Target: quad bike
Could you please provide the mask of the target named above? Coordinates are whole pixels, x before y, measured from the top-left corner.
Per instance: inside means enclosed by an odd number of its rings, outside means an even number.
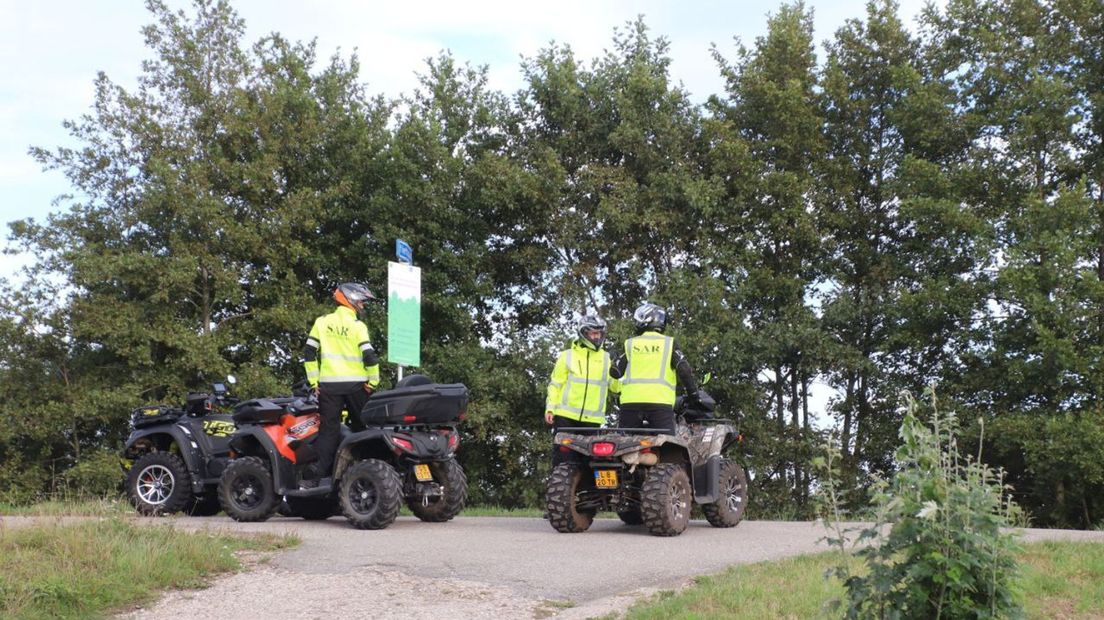
[[[460,440],[456,425],[465,415],[469,391],[461,384],[435,384],[423,375],[410,375],[397,384],[395,389],[374,393],[353,421],[356,432],[344,427],[331,472],[322,472],[323,482],[316,487],[300,488],[318,457],[314,448],[319,422],[318,406],[308,398],[282,402],[275,399],[260,399],[240,404],[233,416],[239,427],[230,443],[233,457],[219,484],[219,500],[226,513],[238,521],[264,521],[279,509],[282,495],[292,513],[324,519],[338,509],[359,529],[383,529],[396,520],[402,500],[422,521],[448,521],[461,511],[467,499],[467,479],[454,454]]]
[[[744,469],[724,452],[739,441],[739,435],[730,420],[712,419],[713,399],[702,392],[690,402],[682,396],[676,403],[676,429],[674,434],[659,434],[647,428],[564,428],[554,436],[554,448],[570,456],[570,460],[555,467],[549,478],[546,495],[549,522],[557,531],[567,533],[582,532],[589,528],[597,511],[614,511],[624,523],[632,525],[644,524],[654,536],[675,536],[681,534],[688,525],[693,502],[700,505],[707,520],[713,527],[734,527],[743,517],[747,502],[747,481]]]
[[[146,515],[172,514],[180,511],[197,516],[215,515],[220,509],[216,493],[219,478],[229,459],[229,439],[235,429],[231,416],[223,411],[236,400],[229,396],[226,383],[213,383],[211,393],[190,393],[183,408],[161,405],[144,406],[134,410],[131,419],[132,430],[121,453],[123,470],[126,474],[126,493],[129,500],[139,513]],[[236,382],[232,375],[226,381],[231,384]]]

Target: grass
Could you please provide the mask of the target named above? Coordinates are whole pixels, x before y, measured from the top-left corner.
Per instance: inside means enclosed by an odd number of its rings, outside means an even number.
[[[824,578],[825,571],[839,558],[836,554],[826,553],[733,567],[719,574],[695,578],[694,585],[680,592],[664,591],[631,607],[626,617],[634,620],[686,618],[802,619],[820,617],[825,602],[840,595],[842,588],[838,581],[830,582]]]
[[[632,606],[624,616],[627,620],[696,619],[722,618],[735,620],[829,618],[841,618],[843,613],[829,613],[827,603],[841,597],[844,589],[838,579],[825,579],[824,574],[839,558],[834,552],[728,568],[722,573],[697,578],[692,586],[679,592],[665,591]],[[1104,618],[1104,544],[1091,542],[1065,542],[1027,543],[1020,557],[1022,569],[1020,584],[1027,618],[1047,619]]]
[[[133,525],[117,518],[106,518],[70,525],[40,525],[0,530],[0,617],[16,619],[77,618],[101,617],[112,611],[157,599],[162,589],[203,587],[213,575],[241,568],[235,552],[246,550],[270,551],[298,544],[295,538],[271,536],[240,538],[214,533],[186,533],[171,528]]]
[[[482,505],[478,506],[467,506],[460,514],[460,516],[473,517],[508,517],[541,518],[544,510],[533,508],[506,508],[490,505]]]
[[[0,515],[25,516],[99,516],[128,515],[135,514],[133,507],[122,496],[114,498],[69,500],[50,500],[28,505],[20,505],[0,503]]]
[[[1025,609],[1029,618],[1104,618],[1104,544],[1062,541],[1046,541],[1025,546],[1025,551],[1023,555],[1023,581],[1025,592]]]

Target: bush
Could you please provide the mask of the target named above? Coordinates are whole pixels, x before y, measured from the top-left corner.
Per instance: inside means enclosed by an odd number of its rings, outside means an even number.
[[[84,454],[79,462],[65,472],[64,477],[66,490],[70,497],[94,497],[99,498],[119,494],[124,478],[118,454],[110,451],[102,450]]]
[[[902,442],[895,455],[898,469],[891,479],[875,481],[873,498],[875,524],[861,531],[856,542],[872,542],[856,551],[864,566],[855,571],[844,562],[833,572],[845,582],[846,618],[1002,618],[1022,614],[1014,585],[1018,569],[1015,558],[1018,546],[1013,536],[1000,531],[1010,524],[1017,507],[1006,497],[1000,475],[976,459],[960,455],[957,444],[957,425],[953,415],[939,413],[934,391],[929,391],[931,406],[931,429],[918,420],[919,405],[908,393],[904,394],[907,410],[898,434]],[[829,450],[829,459],[817,459],[828,472],[822,492],[828,520],[834,525],[836,535],[830,541],[846,552],[838,507],[839,491],[831,470],[839,450]]]
[[[1017,504],[1030,514],[1032,521],[1040,526],[1091,529],[1104,520],[1104,438],[1104,410],[1093,409],[1075,413],[1005,415],[995,419],[986,435],[985,459],[992,465],[999,466],[1007,472],[1006,481],[1014,486]]]

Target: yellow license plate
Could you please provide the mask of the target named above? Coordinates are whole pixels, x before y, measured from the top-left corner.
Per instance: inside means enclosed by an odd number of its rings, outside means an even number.
[[[431,481],[433,478],[428,464],[415,464],[414,468],[416,479],[421,482]]]
[[[596,488],[614,488],[618,487],[618,474],[616,470],[594,470]]]

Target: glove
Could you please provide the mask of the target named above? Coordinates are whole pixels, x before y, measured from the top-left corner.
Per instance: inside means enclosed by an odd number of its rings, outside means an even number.
[[[703,389],[699,389],[693,396],[693,400],[698,404],[701,409],[710,412],[714,411],[716,407],[716,403],[712,396]]]

